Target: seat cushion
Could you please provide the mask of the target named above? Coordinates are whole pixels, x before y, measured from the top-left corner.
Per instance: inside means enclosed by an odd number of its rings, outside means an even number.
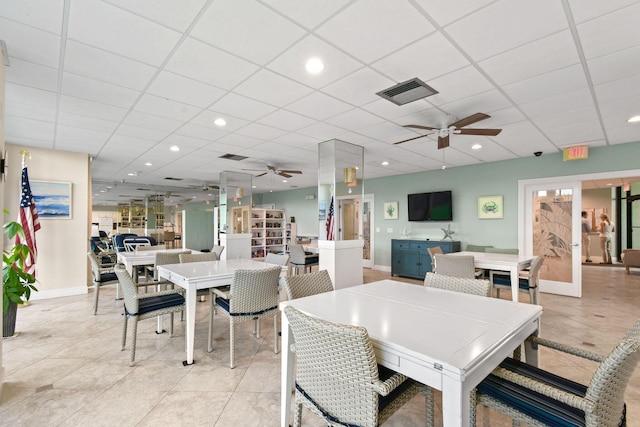
[[[102,283],[103,283],[111,281],[117,281],[118,279],[115,273],[104,273],[100,274],[100,280],[97,282]]]
[[[511,286],[511,283],[510,276],[502,275],[494,275],[493,278],[493,283],[497,285]],[[529,288],[529,283],[528,279],[523,278],[519,278],[519,288],[524,290],[528,290]]]
[[[254,315],[256,316],[278,308],[277,305],[266,309],[254,312],[230,312],[229,300],[220,297],[216,297],[215,301],[218,306],[225,311],[231,316],[250,316]]]
[[[127,310],[127,315],[140,315],[151,312],[153,311],[184,304],[184,297],[181,295],[176,293],[167,295],[157,296],[147,298],[143,298],[139,300],[139,306],[138,313],[129,313]]]

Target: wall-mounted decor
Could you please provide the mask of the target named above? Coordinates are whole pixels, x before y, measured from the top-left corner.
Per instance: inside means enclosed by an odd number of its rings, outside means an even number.
[[[398,218],[398,204],[397,200],[392,202],[384,202],[384,219],[395,220],[399,219]]]
[[[318,203],[319,216],[319,220],[325,220],[326,218],[326,201],[324,200],[320,200]]]
[[[37,210],[40,219],[71,219],[72,215],[71,209],[72,203],[72,184],[69,182],[55,182],[30,180],[30,184]]]
[[[495,195],[493,196],[478,196],[478,219],[503,219],[503,195]]]

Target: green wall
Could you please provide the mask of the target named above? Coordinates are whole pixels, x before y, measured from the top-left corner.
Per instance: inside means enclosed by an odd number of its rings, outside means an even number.
[[[640,142],[603,147],[589,148],[589,159],[565,162],[560,153],[467,166],[366,180],[364,192],[375,196],[375,265],[390,266],[390,239],[400,237],[403,227],[410,231],[410,238],[440,240],[444,235],[441,229],[450,225],[455,232],[454,239],[462,241],[462,247],[469,243],[478,244],[489,244],[499,247],[517,247],[518,242],[517,229],[518,220],[517,201],[519,180],[640,169]],[[317,195],[317,187],[254,195],[255,204],[275,203],[276,208],[286,210],[287,217],[295,216],[299,234],[318,234],[317,199],[307,201],[306,196],[310,194]],[[453,222],[407,222],[407,194],[452,189],[453,197]],[[504,195],[504,220],[478,220],[477,215],[477,197],[485,195]],[[383,220],[382,204],[387,201],[399,201],[399,220]]]

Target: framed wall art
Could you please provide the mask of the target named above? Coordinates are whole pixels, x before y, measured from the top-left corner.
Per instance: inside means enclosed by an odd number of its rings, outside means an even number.
[[[391,202],[384,202],[383,208],[384,210],[384,216],[383,216],[385,220],[397,220],[398,218],[398,203],[397,201],[393,201]]]
[[[72,214],[71,208],[72,204],[72,184],[69,182],[55,182],[30,180],[30,185],[38,213],[39,219],[72,219]]]
[[[478,219],[502,219],[504,214],[503,197],[502,195],[495,195],[491,196],[478,196]]]

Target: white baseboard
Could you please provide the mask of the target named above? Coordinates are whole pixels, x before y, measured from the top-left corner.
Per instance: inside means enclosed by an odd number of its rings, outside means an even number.
[[[44,290],[31,293],[30,299],[33,300],[48,299],[53,298],[70,296],[87,294],[89,288],[86,286],[78,286],[80,287],[67,288],[51,290]]]
[[[374,265],[373,270],[376,270],[388,272],[390,273],[391,272],[391,268],[390,266],[380,265]]]

